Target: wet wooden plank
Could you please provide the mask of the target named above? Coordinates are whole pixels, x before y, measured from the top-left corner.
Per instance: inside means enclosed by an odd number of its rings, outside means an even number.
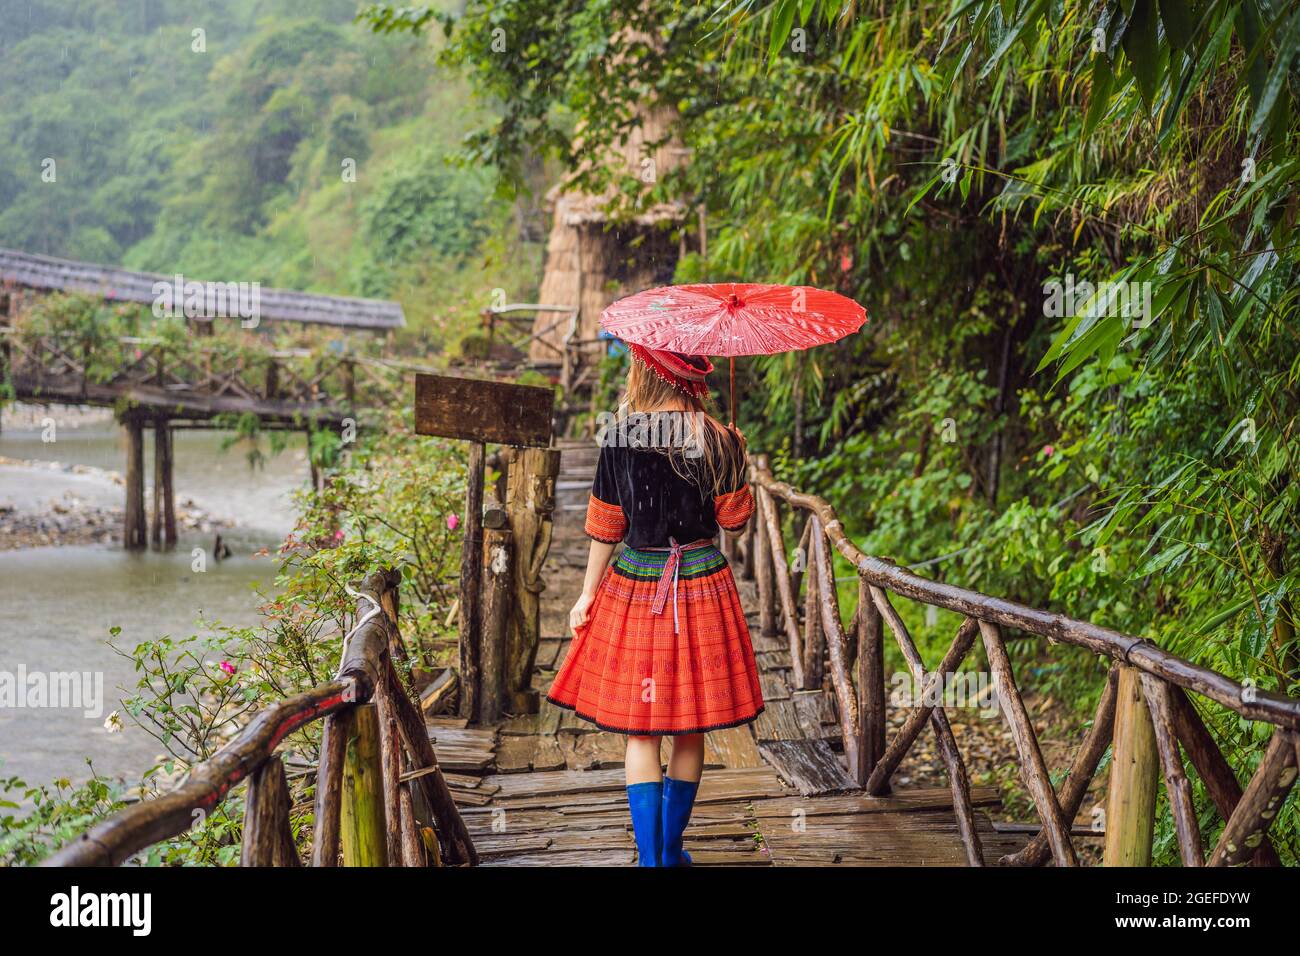
[[[897,813],[939,811],[951,811],[952,803],[951,789],[945,788],[921,788],[896,792],[886,796],[874,797],[858,792],[812,798],[786,796],[754,803],[754,813],[761,823],[765,817],[788,819],[795,810],[801,810],[808,815],[857,815],[879,813]],[[971,790],[972,805],[976,807],[995,807],[1001,805],[998,791],[994,787],[974,786]]]
[[[789,699],[791,694],[788,685],[788,671],[776,670],[759,670],[759,680],[762,696],[765,702]]]
[[[765,702],[766,708],[753,724],[754,735],[759,741],[770,740],[799,740],[804,738],[793,702],[789,700],[778,699]]]
[[[712,756],[719,766],[729,768],[757,768],[763,766],[763,761],[750,727],[744,726],[706,734],[706,755]]]
[[[783,779],[805,796],[843,792],[856,789],[856,785],[825,740],[796,740],[791,741],[763,741],[758,746],[765,760],[774,767]]]

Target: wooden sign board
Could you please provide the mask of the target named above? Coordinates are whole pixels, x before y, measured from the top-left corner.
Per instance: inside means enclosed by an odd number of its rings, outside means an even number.
[[[554,399],[554,391],[550,388],[440,375],[416,374],[415,429],[418,434],[527,447],[547,447],[551,442]]]

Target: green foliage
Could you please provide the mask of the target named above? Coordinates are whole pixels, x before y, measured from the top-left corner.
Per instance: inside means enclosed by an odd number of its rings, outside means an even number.
[[[1300,4],[1258,2],[960,0],[866,6],[837,0],[738,0],[700,9],[667,2],[472,3],[451,29],[447,58],[470,66],[477,85],[503,101],[501,117],[469,139],[467,154],[509,173],[525,142],[548,149],[592,192],[614,185],[626,212],[640,188],[583,157],[621,140],[653,99],[678,111],[675,133],[693,158],[657,184],[654,198],[706,203],[709,212],[708,261],[693,255],[679,265],[678,279],[805,282],[859,297],[871,316],[867,334],[808,354],[739,362],[742,425],[786,478],[827,495],[867,550],[921,567],[926,574],[1109,624],[1263,688],[1297,692],[1300,666],[1293,616],[1300,506],[1295,456],[1300,350],[1296,348],[1297,206],[1296,35]],[[1025,642],[1035,689],[1095,701],[1096,660]],[[1077,283],[1131,283],[1150,306],[1136,318],[1106,307],[1105,291],[1054,311],[1049,284],[1070,277]],[[1210,708],[1205,715],[1228,754],[1253,756],[1266,729]],[[1300,856],[1300,812],[1293,797],[1275,827],[1285,858]],[[500,56],[486,40],[499,27],[515,56]],[[943,638],[918,622],[922,639]],[[1161,860],[1176,858],[1162,836]]]

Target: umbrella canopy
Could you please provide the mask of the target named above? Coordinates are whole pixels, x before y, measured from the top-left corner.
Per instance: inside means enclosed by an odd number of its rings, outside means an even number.
[[[859,330],[866,320],[866,310],[854,300],[833,292],[811,287],[738,283],[721,283],[662,287],[643,291],[615,302],[601,313],[601,326],[622,340],[649,348],[695,355],[725,356],[733,359],[731,369],[731,414],[735,416],[734,356],[772,354],[805,349],[835,341]]]
[[[696,355],[733,356],[783,353],[832,342],[858,331],[867,318],[864,307],[840,294],[811,287],[733,283],[663,287],[644,291],[617,301],[602,312],[601,326],[618,338],[650,348]]]

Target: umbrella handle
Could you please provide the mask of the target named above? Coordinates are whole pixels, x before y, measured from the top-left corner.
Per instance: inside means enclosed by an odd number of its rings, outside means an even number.
[[[729,357],[730,371],[730,398],[729,409],[731,421],[730,426],[734,428],[735,422],[735,366],[734,357]]]

